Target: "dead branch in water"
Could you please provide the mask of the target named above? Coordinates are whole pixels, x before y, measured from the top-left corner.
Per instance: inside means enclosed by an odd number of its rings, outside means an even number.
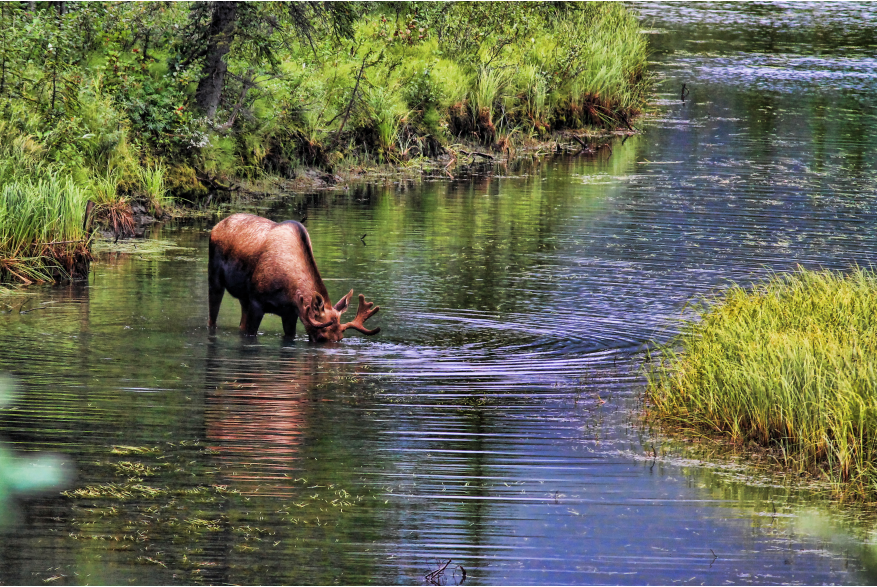
[[[594,147],[586,143],[580,138],[574,134],[571,134],[570,137],[574,140],[581,146],[580,153],[590,154],[594,154],[596,151]]]
[[[495,160],[494,156],[489,154],[477,151],[467,151],[461,149],[459,152],[465,155],[470,156],[474,158],[474,156],[479,156],[485,158],[489,160]]]
[[[453,562],[449,558],[442,566],[435,570],[425,575],[424,578],[425,581],[432,585],[439,585],[444,572],[451,562]]]

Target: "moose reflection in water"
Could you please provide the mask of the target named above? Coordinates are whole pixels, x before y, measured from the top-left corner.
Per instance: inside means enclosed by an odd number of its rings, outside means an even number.
[[[217,224],[210,235],[208,277],[209,303],[209,327],[214,329],[225,290],[240,301],[242,312],[240,326],[241,332],[251,336],[256,335],[265,312],[281,316],[285,336],[295,337],[297,319],[301,319],[310,340],[318,342],[338,342],[346,329],[353,328],[367,335],[377,334],[381,328],[367,329],[363,323],[380,310],[360,294],[357,313],[353,321],[341,325],[339,316],[347,310],[353,290],[339,300],[333,307],[313,256],[311,241],[303,225],[295,221],[276,222],[250,214],[234,214]]]
[[[306,427],[307,411],[310,406],[307,390],[314,382],[314,375],[306,369],[297,369],[293,372],[265,374],[259,373],[236,373],[232,379],[219,382],[215,390],[208,395],[205,421],[206,437],[218,455],[219,462],[233,472],[235,482],[239,484],[261,486],[266,483],[275,488],[267,493],[286,493],[289,489],[283,490],[284,483],[295,477],[294,472],[301,468],[299,450]]]
[[[326,485],[337,484],[350,487],[350,476],[356,476],[362,452],[352,449],[369,436],[360,432],[365,417],[357,407],[363,396],[369,393],[361,382],[368,365],[359,359],[339,364],[328,363],[322,348],[295,349],[280,361],[261,364],[255,369],[250,360],[231,361],[220,340],[214,339],[208,345],[205,385],[207,389],[203,415],[204,436],[212,451],[214,462],[227,482],[246,495],[292,496],[301,494],[301,477]],[[244,339],[241,352],[258,357],[260,345],[251,345]],[[326,388],[347,390],[340,395],[326,392]],[[353,439],[347,435],[348,430],[360,430]],[[339,444],[347,449],[338,451]]]

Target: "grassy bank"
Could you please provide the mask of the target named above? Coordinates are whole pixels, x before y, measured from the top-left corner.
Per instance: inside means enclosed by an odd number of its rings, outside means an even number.
[[[506,154],[529,141],[547,140],[559,130],[627,128],[646,101],[646,42],[631,11],[616,3],[250,3],[246,2],[156,3],[0,3],[0,187],[7,213],[0,221],[0,232],[8,236],[0,245],[1,279],[39,280],[83,265],[58,260],[77,251],[46,250],[46,244],[82,240],[83,198],[96,203],[95,216],[121,234],[131,232],[133,202],[158,215],[176,205],[216,201],[236,177],[255,183],[277,177],[291,182],[314,174],[358,173],[383,165],[419,165],[427,158],[450,157],[464,149]],[[67,204],[61,223],[45,225],[51,202]]]
[[[826,477],[841,496],[870,500],[877,498],[877,274],[858,268],[849,274],[803,271],[774,278],[748,291],[736,286],[701,309],[700,319],[689,323],[678,338],[659,352],[660,363],[649,372],[648,409],[651,416],[684,429],[722,435],[734,443],[754,442],[770,450],[785,467]]]
[[[29,283],[87,274],[90,257],[83,227],[88,193],[71,175],[43,160],[41,147],[27,136],[17,135],[0,122],[0,282],[15,281]]]

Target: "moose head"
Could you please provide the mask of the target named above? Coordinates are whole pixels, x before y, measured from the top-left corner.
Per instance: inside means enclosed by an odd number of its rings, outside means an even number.
[[[374,335],[380,332],[380,328],[368,329],[364,326],[364,322],[379,311],[380,307],[374,307],[374,302],[366,302],[363,294],[358,295],[359,300],[358,309],[353,321],[341,324],[340,317],[348,308],[353,292],[352,288],[349,293],[343,297],[332,307],[319,292],[314,292],[310,304],[305,303],[304,296],[299,290],[296,294],[296,305],[299,310],[299,316],[311,341],[319,342],[337,342],[343,338],[343,332],[349,328],[353,328],[367,335]]]

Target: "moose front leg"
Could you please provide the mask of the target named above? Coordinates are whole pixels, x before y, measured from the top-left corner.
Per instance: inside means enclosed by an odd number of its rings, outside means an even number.
[[[250,300],[246,306],[242,300],[241,304],[242,310],[242,315],[240,329],[242,333],[251,336],[256,336],[260,325],[264,315],[264,310],[258,302]]]
[[[246,333],[247,329],[248,318],[249,308],[249,300],[244,299],[240,299],[241,312],[241,316],[239,328],[241,333]]]
[[[293,314],[283,315],[281,318],[285,337],[292,339],[294,339],[296,334],[296,329],[298,317],[295,313],[291,313]]]

